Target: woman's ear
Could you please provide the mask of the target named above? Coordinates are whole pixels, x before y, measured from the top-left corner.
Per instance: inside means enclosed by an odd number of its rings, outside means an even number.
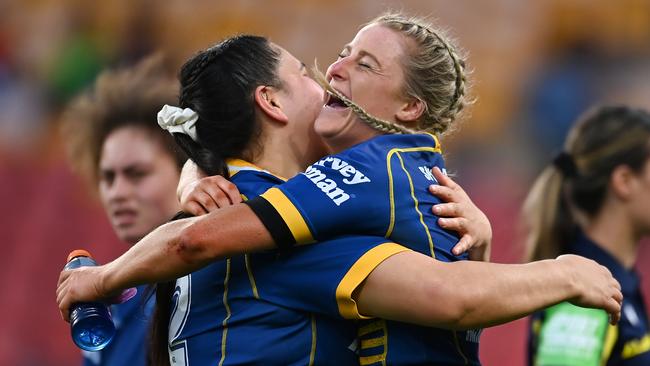
[[[272,119],[282,123],[288,123],[288,118],[282,108],[277,89],[269,86],[258,86],[255,90],[254,95],[255,103],[265,115]]]
[[[421,117],[424,112],[425,108],[425,103],[417,98],[411,98],[407,101],[400,107],[395,116],[398,121],[405,122],[415,122]]]
[[[625,165],[618,165],[612,172],[610,176],[610,187],[613,193],[622,200],[626,201],[632,198],[634,192],[636,181],[636,175],[629,166]]]

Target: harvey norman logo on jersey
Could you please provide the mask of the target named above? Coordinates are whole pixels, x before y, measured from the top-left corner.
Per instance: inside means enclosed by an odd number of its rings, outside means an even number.
[[[327,157],[310,166],[307,169],[303,174],[308,178],[338,206],[350,199],[350,195],[340,188],[334,180],[327,178],[325,174],[317,166],[328,167],[338,172],[345,178],[341,181],[347,185],[353,185],[370,182],[370,179],[350,164],[338,158],[331,157]]]

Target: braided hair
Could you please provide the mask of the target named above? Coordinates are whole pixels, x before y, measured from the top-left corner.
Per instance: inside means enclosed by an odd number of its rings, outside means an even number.
[[[373,20],[368,24],[378,24],[399,32],[415,42],[415,46],[410,53],[404,57],[405,83],[405,91],[407,95],[419,99],[424,102],[425,110],[423,116],[419,119],[418,129],[439,134],[447,132],[465,105],[470,103],[466,96],[467,81],[465,61],[460,54],[460,50],[442,30],[435,29],[432,25],[421,18],[411,17],[398,13],[386,13]]]
[[[395,134],[406,134],[417,133],[415,131],[403,126],[387,121],[378,118],[371,115],[358,105],[345,96],[330,85],[325,76],[319,69],[316,64],[312,70],[315,79],[326,91],[339,99],[356,114],[364,122],[373,128],[384,133]]]

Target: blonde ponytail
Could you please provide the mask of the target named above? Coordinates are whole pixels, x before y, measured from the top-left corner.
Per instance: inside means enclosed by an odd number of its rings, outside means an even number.
[[[577,225],[571,214],[564,191],[565,177],[555,166],[551,165],[545,169],[535,182],[524,203],[523,211],[525,222],[529,233],[526,242],[526,260],[530,261],[550,258],[554,258],[563,253],[565,245],[569,243]]]

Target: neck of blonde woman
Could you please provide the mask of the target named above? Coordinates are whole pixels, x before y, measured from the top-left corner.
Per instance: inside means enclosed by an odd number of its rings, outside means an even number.
[[[332,154],[335,154],[380,135],[385,134],[377,130],[360,121],[355,121],[355,122],[347,124],[345,128],[338,132],[329,136],[322,136],[324,142],[328,147]]]

